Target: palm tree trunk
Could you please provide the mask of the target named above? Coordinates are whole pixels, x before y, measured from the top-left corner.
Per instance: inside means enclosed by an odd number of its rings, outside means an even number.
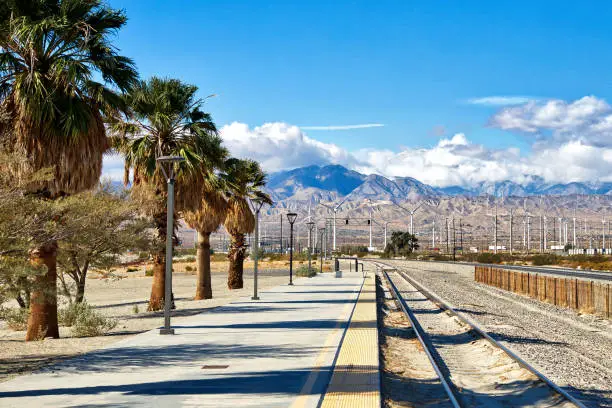
[[[193,300],[211,299],[212,297],[211,271],[210,262],[210,232],[202,232],[198,231],[197,256],[197,281],[196,294]]]
[[[162,310],[164,306],[165,284],[165,256],[164,252],[160,252],[153,255],[153,280],[151,293],[147,311],[155,311]]]
[[[239,289],[243,288],[243,269],[244,257],[246,249],[245,244],[245,238],[244,234],[234,234],[232,238],[231,246],[228,255],[229,262],[228,281],[228,289]]]
[[[152,254],[153,262],[153,278],[151,294],[147,310],[150,311],[158,311],[164,309],[165,283],[165,265],[166,259],[165,252],[165,248],[159,248],[156,252]],[[153,216],[154,222],[159,235],[159,241],[165,243],[168,231],[167,228],[167,211],[161,211]]]
[[[26,341],[41,340],[46,337],[59,338],[59,332],[57,312],[57,272],[56,268],[57,254],[57,244],[55,242],[36,249],[32,254],[32,263],[36,265],[44,265],[47,269],[46,273],[35,277],[34,287],[31,294],[29,315],[27,324]]]

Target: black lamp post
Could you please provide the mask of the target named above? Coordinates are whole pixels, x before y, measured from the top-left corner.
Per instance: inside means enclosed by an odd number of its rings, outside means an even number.
[[[289,279],[290,277],[289,285],[293,285],[292,279],[293,263],[293,229],[294,223],[297,217],[297,213],[288,213],[287,216],[288,220],[290,224],[290,274]]]
[[[255,234],[254,257],[254,290],[252,300],[259,300],[258,293],[258,269],[259,247],[259,214],[264,202],[261,198],[255,198],[251,200],[253,208],[255,211]]]
[[[308,228],[309,232],[308,253],[308,263],[309,261],[308,269],[308,273],[309,275],[311,271],[312,259],[312,250],[313,232],[315,224],[315,223],[311,221],[306,224]]]
[[[320,228],[319,231],[321,237],[320,240],[320,273],[323,273],[323,245],[324,235],[326,231],[326,228]]]
[[[175,175],[174,170],[175,164],[179,163],[185,160],[182,156],[161,156],[156,159],[159,166],[167,180],[168,189],[167,194],[167,224],[165,278],[164,311],[164,327],[159,330],[161,335],[173,335],[175,330],[171,328],[171,315],[170,317],[172,302],[172,265],[173,247],[172,243],[173,237],[174,207],[174,191]]]

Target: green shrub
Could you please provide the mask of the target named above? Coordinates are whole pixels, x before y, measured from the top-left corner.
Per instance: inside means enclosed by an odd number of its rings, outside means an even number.
[[[115,328],[117,324],[116,320],[108,318],[97,312],[85,302],[81,303],[75,303],[63,309],[60,309],[59,320],[61,324],[68,327],[72,327],[72,335],[75,337],[83,337],[100,336]]]
[[[139,269],[136,267],[128,267],[126,271],[129,272],[137,272]]]
[[[295,275],[301,277],[312,277],[316,275],[317,273],[317,269],[315,268],[311,268],[310,271],[307,265],[303,265],[301,266],[295,270]]]
[[[486,252],[487,253],[481,253],[477,256],[476,260],[480,263],[499,264],[502,262],[502,258],[501,254],[490,253]]]
[[[2,308],[0,311],[0,318],[6,321],[7,325],[11,330],[20,331],[26,330],[27,326],[28,314],[28,310],[25,308]]]
[[[197,249],[195,248],[176,248],[174,251],[174,255],[177,256],[181,256],[190,255],[195,256],[197,252]]]
[[[532,261],[533,265],[537,266],[546,265],[554,265],[559,263],[561,259],[560,257],[554,254],[539,254],[532,257]]]
[[[145,272],[145,276],[150,277],[152,277],[154,273],[153,274],[153,269],[146,269]]]
[[[194,271],[195,269],[195,268],[189,265],[188,264],[185,268],[185,271],[190,272]]]

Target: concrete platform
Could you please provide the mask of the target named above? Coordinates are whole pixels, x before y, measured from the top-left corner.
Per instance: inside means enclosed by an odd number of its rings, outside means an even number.
[[[295,286],[281,286],[261,293],[259,302],[247,298],[190,318],[187,323],[175,327],[176,336],[160,336],[156,330],[140,334],[107,348],[71,359],[31,375],[22,376],[0,384],[0,407],[115,407],[124,406],[149,407],[191,406],[196,407],[317,407],[329,383],[338,349],[364,281],[360,273],[345,273],[340,280],[329,274],[295,280]],[[368,300],[374,311],[375,327],[375,302]],[[368,385],[368,390],[376,389],[377,385]],[[373,352],[378,355],[377,347]]]

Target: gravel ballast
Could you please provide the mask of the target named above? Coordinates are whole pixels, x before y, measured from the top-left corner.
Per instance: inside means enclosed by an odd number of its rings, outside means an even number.
[[[385,261],[385,263],[407,272],[410,276],[482,326],[491,335],[520,356],[543,374],[591,407],[612,407],[612,336],[610,321],[590,315],[580,315],[568,309],[560,308],[515,294],[477,283],[469,275],[412,268],[409,261]]]

